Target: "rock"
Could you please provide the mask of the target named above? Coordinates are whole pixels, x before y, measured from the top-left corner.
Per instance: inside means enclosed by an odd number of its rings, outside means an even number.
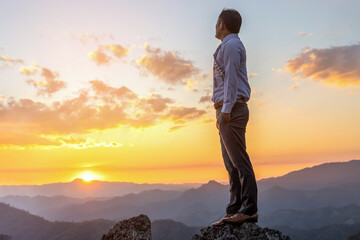
[[[192,237],[192,240],[290,240],[290,237],[283,234],[277,230],[267,228],[267,227],[263,228],[259,227],[256,223],[247,222],[240,224],[235,224],[227,223],[219,227],[213,227],[211,226],[200,229],[202,236],[197,234]]]
[[[0,240],[10,240],[12,237],[9,235],[4,234],[0,234]]]
[[[121,221],[117,223],[111,228],[107,234],[102,236],[101,240],[150,240],[152,239],[151,234],[151,222],[147,215],[141,214],[139,216],[131,218]]]

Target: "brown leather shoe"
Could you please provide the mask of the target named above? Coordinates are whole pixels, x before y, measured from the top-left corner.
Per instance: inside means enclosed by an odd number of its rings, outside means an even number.
[[[256,213],[250,216],[242,213],[237,213],[232,216],[222,219],[223,222],[231,223],[235,223],[252,222],[257,222],[258,218],[258,214]]]
[[[223,220],[232,216],[236,214],[234,214],[230,213],[232,214],[227,214],[223,216],[220,220],[215,222],[211,224],[213,227],[221,226],[221,225],[225,224],[223,221]]]

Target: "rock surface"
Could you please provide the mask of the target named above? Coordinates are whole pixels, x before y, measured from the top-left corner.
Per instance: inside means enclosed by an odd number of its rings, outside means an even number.
[[[261,228],[256,223],[246,222],[241,224],[235,224],[227,223],[219,227],[215,227],[209,226],[201,229],[200,231],[202,235],[196,234],[190,240],[290,240],[290,237],[283,234],[278,230],[267,228]],[[151,231],[151,222],[147,215],[141,214],[141,215],[118,222],[111,228],[107,234],[102,236],[101,240],[152,240]],[[179,236],[174,236],[170,239],[179,239]]]
[[[101,240],[150,240],[152,239],[151,234],[151,222],[147,215],[141,214],[139,216],[131,218],[121,221],[117,223],[111,228],[107,234],[102,236]]]
[[[259,227],[256,223],[246,222],[241,224],[232,224],[228,223],[223,225],[219,227],[213,227],[209,226],[200,230],[202,235],[202,236],[197,234],[192,237],[192,240],[290,240],[290,237],[283,234],[280,231],[272,229]]]

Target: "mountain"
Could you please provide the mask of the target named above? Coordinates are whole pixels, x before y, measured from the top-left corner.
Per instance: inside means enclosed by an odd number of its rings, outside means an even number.
[[[152,190],[146,191],[136,194],[130,194],[105,200],[98,200],[94,199],[88,201],[78,200],[78,203],[72,204],[72,199],[67,199],[70,204],[52,208],[47,208],[44,201],[36,202],[40,197],[26,198],[20,200],[22,207],[29,206],[25,209],[52,221],[81,221],[101,218],[115,220],[122,220],[141,213],[147,214],[152,220],[165,219],[169,218],[193,226],[203,226],[211,223],[224,214],[225,208],[229,200],[228,185],[223,185],[214,181],[209,181],[209,183],[203,185],[198,188],[194,188],[184,191],[172,191]],[[315,191],[306,191],[286,189],[276,186],[268,190],[259,193],[258,199],[259,213],[260,219],[263,219],[267,216],[273,216],[273,212],[281,209],[306,210],[320,208],[329,206],[342,207],[352,203],[360,204],[360,192],[349,189],[335,188],[322,189]],[[47,201],[53,200],[56,202],[61,202],[55,198],[57,197],[47,198]],[[56,204],[50,204],[52,207]],[[259,225],[263,222],[260,220]],[[28,204],[25,203],[30,200]]]
[[[108,200],[94,200],[79,204],[70,205],[58,208],[41,215],[48,219],[62,221],[81,221],[102,218],[116,220],[122,220],[143,213],[151,217],[152,220],[166,219],[170,218],[191,225],[205,225],[222,215],[223,209],[225,202],[228,198],[228,187],[214,181],[209,181],[209,183],[203,185],[198,188],[192,188],[183,192],[175,191],[169,191],[153,190],[119,197],[115,197]]]
[[[307,240],[311,239],[322,240],[339,240],[346,239],[350,236],[356,233],[360,228],[360,222],[355,224],[336,224],[328,225],[318,228],[308,229],[304,229],[292,228],[284,225],[275,227],[279,230],[283,233],[291,237],[291,240]],[[353,240],[357,240],[360,238],[350,239]]]
[[[303,210],[314,209],[328,206],[341,207],[351,204],[360,204],[360,184],[357,186],[348,186],[340,187],[324,188],[316,190],[308,191],[310,190],[298,190],[286,189],[282,187],[275,186],[267,190],[263,191],[258,194],[258,205],[259,211],[263,214],[270,214],[275,211],[279,209],[294,209]]]
[[[151,227],[151,229],[153,240],[178,240],[191,239],[192,236],[200,232],[201,227],[191,226],[186,225],[180,222],[169,219],[163,219],[161,220],[157,220],[152,222]]]
[[[48,197],[60,195],[77,198],[91,197],[96,198],[108,198],[116,196],[120,196],[131,193],[138,193],[142,191],[156,189],[163,190],[182,191],[194,187],[199,187],[201,183],[170,184],[140,184],[128,182],[112,182],[95,180],[88,182],[78,178],[71,182],[61,183],[54,183],[39,185],[0,185],[0,198],[8,195],[35,196],[39,195]]]
[[[78,240],[97,240],[101,238],[102,234],[114,224],[114,222],[109,220],[99,219],[92,221],[86,221],[81,223],[65,222],[50,222],[41,217],[30,214],[26,211],[14,208],[8,205],[9,204],[0,203],[0,233],[12,236],[11,240]]]
[[[102,198],[75,198],[63,196],[52,196],[54,197],[40,196],[31,197],[27,196],[20,196],[8,195],[0,198],[0,202],[6,203],[12,206],[17,208],[26,210],[31,213],[43,216],[47,215],[47,213],[53,211],[53,209],[58,209],[65,206],[70,205],[82,204],[88,201],[95,200],[102,200]],[[52,219],[47,219],[50,220]]]
[[[334,207],[330,206],[316,209],[308,210],[281,209],[273,212],[272,214],[262,216],[259,220],[259,225],[264,226],[274,227],[285,224],[289,227],[301,229],[308,229],[319,228],[327,225],[338,224],[352,225],[353,224],[360,223],[360,206],[356,204],[352,204],[342,207]]]
[[[359,231],[351,235],[347,238],[345,239],[348,240],[359,240],[360,238],[360,229]]]
[[[354,186],[355,187],[360,186],[360,160],[353,160],[345,162],[336,162],[326,163],[318,165],[312,167],[308,167],[300,170],[294,171],[282,176],[263,179],[258,181],[258,186],[260,191],[264,191],[269,189],[275,186],[279,186],[287,189],[302,190],[317,190],[321,188],[348,187]]]
[[[108,217],[106,208],[111,213],[117,213],[111,207],[117,208],[118,211],[123,211],[124,214],[129,208],[128,203],[131,203],[132,208],[153,202],[175,199],[177,197],[181,195],[182,191],[167,191],[155,189],[156,190],[146,190],[136,194],[132,193],[119,197],[114,197],[109,199],[105,198],[73,198],[62,196],[47,197],[41,196],[30,197],[26,196],[8,196],[0,198],[0,202],[7,203],[14,207],[26,210],[33,214],[42,216],[51,221],[62,220],[88,220],[98,218],[97,212],[93,210],[98,208],[98,211],[105,211],[102,215]],[[80,211],[76,210],[80,205],[84,210],[87,213],[82,215],[79,219],[73,219],[64,217],[68,211],[72,215]],[[130,217],[132,215],[131,210],[129,214]],[[124,209],[123,209],[119,206],[124,206]],[[120,215],[114,215],[115,218]]]
[[[174,191],[155,189],[109,198],[98,198],[78,199],[59,196],[49,198],[9,196],[0,199],[0,200],[19,207],[53,221],[75,221],[79,222],[101,218],[117,221],[125,219],[142,213],[148,215],[153,221],[163,219],[171,219],[192,226],[205,226],[223,216],[230,196],[229,191],[229,186],[221,184],[215,181],[209,181],[208,183],[182,191]],[[289,210],[313,210],[330,206],[341,208],[351,204],[360,204],[360,184],[356,183],[357,176],[352,180],[348,178],[353,177],[353,171],[360,171],[357,167],[360,160],[353,160],[348,162],[323,164],[290,173],[278,178],[258,181],[266,184],[266,188],[259,192],[258,198],[259,214],[259,223],[268,216],[273,216],[274,212],[282,209]],[[324,177],[331,179],[340,179],[341,184],[334,184],[330,187],[326,184],[315,190],[291,189],[283,186],[298,186],[293,183],[292,185],[287,183],[297,179],[308,182],[312,181],[319,186],[319,173]],[[340,172],[334,177],[334,170],[337,166]],[[346,169],[351,169],[350,173],[342,173]],[[288,176],[297,176],[291,180]],[[283,224],[288,221],[285,217]],[[278,224],[282,223],[279,219]]]

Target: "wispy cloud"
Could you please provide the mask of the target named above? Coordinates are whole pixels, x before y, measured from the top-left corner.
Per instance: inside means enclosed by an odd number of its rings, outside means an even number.
[[[37,95],[45,95],[50,96],[61,89],[65,88],[66,86],[66,82],[61,80],[59,80],[59,73],[53,71],[47,68],[43,67],[42,66],[40,75],[43,79],[43,81],[41,81],[33,79],[28,79],[26,82],[38,89]],[[22,69],[21,68],[21,72],[26,75],[30,75],[30,71]],[[32,75],[35,72],[31,72]]]
[[[209,95],[204,95],[206,96],[202,96],[199,101],[199,103],[202,103],[211,102],[211,97],[213,96]]]
[[[312,36],[314,34],[312,33],[305,32],[303,31],[298,31],[297,34],[299,34],[299,35],[304,37],[308,36]]]
[[[163,119],[169,119],[175,123],[178,124],[182,124],[188,121],[194,120],[197,119],[206,113],[206,111],[205,110],[201,110],[194,107],[174,106],[173,106],[167,114],[163,116],[160,117]]]
[[[259,75],[256,73],[251,73],[249,76],[249,78],[253,78],[254,77]]]
[[[21,59],[15,59],[4,56],[0,56],[0,61],[10,65],[11,66],[15,65],[16,64],[22,64],[25,62]]]
[[[109,38],[113,40],[114,38],[115,37],[111,34],[101,34],[85,33],[79,34],[81,33],[76,33],[65,31],[64,34],[69,36],[74,39],[79,40],[82,44],[86,44],[88,41],[92,41],[99,42],[103,39],[105,38]]]

